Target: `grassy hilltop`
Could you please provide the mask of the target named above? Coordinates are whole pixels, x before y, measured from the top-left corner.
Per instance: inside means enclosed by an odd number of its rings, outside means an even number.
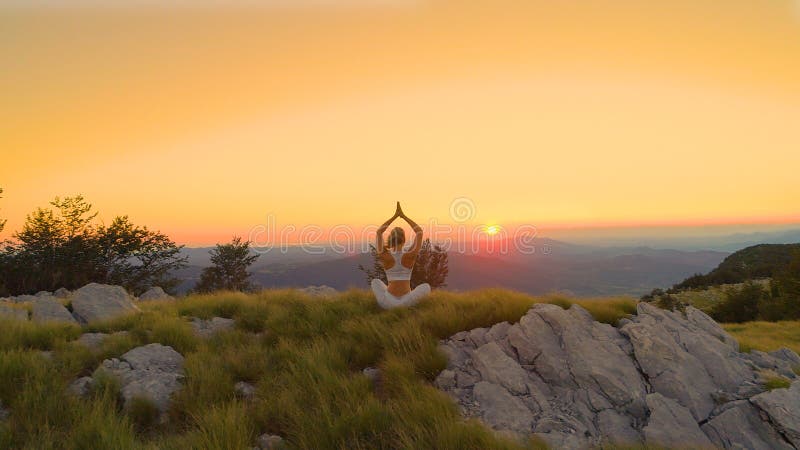
[[[559,296],[535,297],[499,289],[463,293],[437,292],[415,308],[382,311],[367,291],[351,290],[330,299],[312,298],[296,290],[271,290],[251,295],[227,293],[190,297],[172,302],[142,302],[143,313],[89,326],[0,322],[0,401],[12,412],[7,422],[0,421],[0,448],[113,448],[214,449],[251,448],[259,435],[267,432],[282,435],[293,448],[403,448],[472,449],[519,448],[518,444],[503,440],[475,421],[464,421],[448,396],[429,384],[447,363],[436,347],[439,339],[461,331],[505,321],[516,322],[535,302],[549,302],[565,307],[574,302],[586,307],[597,320],[609,323],[635,311],[635,299],[617,298],[575,300]],[[174,396],[168,424],[159,424],[154,409],[145,403],[122,413],[113,380],[98,384],[88,399],[77,398],[65,392],[70,381],[93,372],[103,359],[117,357],[132,348],[152,342],[172,346],[186,357],[184,388]],[[237,327],[206,340],[194,335],[188,317],[210,318],[216,316],[234,318]],[[124,331],[129,333],[110,337],[94,352],[73,341],[85,331]],[[254,400],[237,399],[233,384],[244,380],[258,387]],[[757,329],[729,328],[735,335],[740,332],[755,344],[742,343],[758,349],[765,344]],[[360,371],[371,366],[382,369],[382,379],[375,385]],[[800,337],[795,334],[779,344],[800,350]],[[526,448],[542,448],[540,443],[531,441]]]

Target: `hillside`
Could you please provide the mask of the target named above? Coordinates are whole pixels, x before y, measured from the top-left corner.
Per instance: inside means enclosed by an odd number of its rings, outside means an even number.
[[[765,390],[768,383],[783,385],[796,377],[784,358],[799,358],[789,351],[748,355],[735,352],[735,342],[707,317],[695,314],[688,320],[653,308],[625,298],[576,300],[561,296],[535,297],[500,289],[457,293],[437,291],[415,308],[385,311],[378,308],[368,291],[352,290],[330,297],[311,297],[299,291],[284,289],[253,294],[225,293],[135,303],[123,316],[81,324],[27,321],[28,310],[35,319],[58,308],[57,301],[45,295],[5,305],[5,309],[24,313],[0,318],[0,448],[228,449],[235,448],[388,448],[515,449],[572,448],[586,436],[569,430],[589,426],[571,406],[552,421],[539,411],[532,437],[490,431],[521,427],[519,419],[535,410],[530,398],[519,397],[530,409],[511,416],[490,390],[479,410],[456,407],[468,392],[489,385],[514,387],[516,371],[507,368],[508,356],[479,357],[491,349],[473,351],[477,364],[466,364],[441,345],[515,345],[514,359],[545,352],[535,367],[550,388],[567,396],[548,397],[548,403],[575,396],[574,406],[586,405],[562,371],[548,372],[549,363],[568,361],[576,383],[585,383],[593,402],[627,402],[609,389],[622,381],[634,404],[623,413],[651,418],[634,424],[625,436],[661,444],[690,437],[702,440],[705,433],[727,433],[747,425],[761,442],[786,444],[765,421],[736,425],[736,415],[714,409],[701,431],[685,409],[658,395],[638,396],[630,386],[651,382],[655,390],[669,396],[653,375],[643,381],[637,371],[621,371],[628,344],[639,354],[652,346],[639,339],[663,326],[680,326],[689,350],[668,344],[676,354],[650,353],[639,361],[645,371],[658,371],[659,361],[670,361],[671,379],[693,382],[687,398],[693,414],[710,414],[708,391],[718,384],[737,383],[733,378],[707,378],[688,353],[704,352],[708,365],[727,364],[748,388],[747,392],[777,426],[785,422],[775,395]],[[108,310],[96,307],[102,296],[87,302],[79,290],[61,299],[79,319]],[[563,347],[544,334],[529,344],[515,340],[514,330],[536,316],[552,323],[532,328],[538,333],[556,333]],[[593,437],[618,436],[621,422],[605,412]],[[448,371],[472,371],[478,369],[483,382],[455,373],[450,384]],[[95,286],[89,290],[117,292],[120,288]],[[666,346],[670,334],[662,330],[657,338]],[[736,411],[749,413],[740,402],[729,403]],[[755,341],[759,330],[747,330]],[[763,372],[767,364],[778,372]]]
[[[741,283],[750,280],[772,277],[776,271],[786,267],[789,263],[794,253],[800,251],[800,244],[763,244],[751,246],[738,251],[728,256],[715,268],[707,274],[696,274],[673,286],[673,290],[694,289],[725,284],[732,284]]]

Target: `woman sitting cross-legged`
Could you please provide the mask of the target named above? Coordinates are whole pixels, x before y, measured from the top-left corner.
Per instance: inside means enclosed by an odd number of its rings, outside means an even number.
[[[379,305],[385,309],[413,305],[430,293],[431,289],[429,283],[423,283],[417,286],[412,290],[410,285],[411,273],[422,243],[423,229],[404,214],[398,201],[395,214],[377,230],[376,248],[378,257],[386,274],[388,286],[378,278],[372,279],[371,286]],[[398,217],[403,218],[411,226],[415,233],[415,238],[411,247],[404,253],[405,234],[403,229],[399,227],[393,228],[385,245],[383,241],[383,234],[391,223]]]

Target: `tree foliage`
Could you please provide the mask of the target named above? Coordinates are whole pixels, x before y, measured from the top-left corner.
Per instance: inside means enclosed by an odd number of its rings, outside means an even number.
[[[764,300],[768,293],[761,285],[749,281],[740,288],[731,288],[727,290],[725,298],[723,301],[715,305],[711,312],[711,316],[716,320],[720,322],[744,322],[756,319],[759,315],[759,304]]]
[[[430,239],[425,239],[422,244],[412,271],[410,283],[413,290],[418,284],[427,283],[434,289],[442,287],[446,287],[446,279],[449,272],[447,252],[439,245],[431,243]],[[370,244],[370,253],[372,261],[372,267],[368,268],[363,265],[359,264],[358,268],[365,273],[367,284],[371,283],[372,279],[377,278],[387,283],[386,275],[382,264],[374,246]]]
[[[0,219],[0,232],[2,232],[5,226],[6,222],[6,220],[4,219]],[[3,192],[3,188],[0,188],[0,194],[4,193]],[[1,198],[2,198],[1,194],[0,197]]]
[[[229,244],[217,244],[215,248],[210,251],[212,266],[203,269],[200,280],[195,288],[196,292],[211,292],[219,290],[226,290],[247,292],[255,290],[256,286],[249,280],[250,275],[247,271],[248,267],[253,264],[259,256],[250,254],[250,242],[242,242],[241,237],[234,237]]]
[[[6,242],[0,256],[0,286],[9,294],[33,293],[40,290],[52,291],[61,287],[75,289],[91,282],[118,284],[137,294],[156,284],[170,292],[179,282],[170,274],[185,265],[186,258],[179,255],[182,246],[178,246],[165,235],[132,224],[126,216],[114,218],[109,226],[94,224],[97,213],[92,211],[92,206],[80,195],[73,197],[55,198],[50,204],[53,208],[38,208],[27,216],[22,229],[13,235],[13,240]]]

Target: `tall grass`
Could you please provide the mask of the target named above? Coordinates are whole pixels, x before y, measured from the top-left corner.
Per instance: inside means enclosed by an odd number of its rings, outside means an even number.
[[[800,353],[800,321],[785,321],[775,322],[756,321],[751,322],[732,324],[723,324],[724,329],[739,341],[741,351],[748,351],[752,349],[764,351],[770,351],[775,350],[781,347],[786,347],[796,352]]]
[[[252,447],[258,435],[269,432],[283,436],[291,448],[323,449],[424,448],[451,449],[497,449],[544,448],[536,439],[521,443],[504,439],[474,420],[463,420],[452,400],[429,383],[446,365],[445,357],[437,349],[438,341],[459,331],[490,326],[501,321],[516,322],[535,302],[548,302],[567,307],[576,302],[590,311],[597,319],[610,324],[635,311],[635,301],[627,298],[576,300],[557,295],[538,298],[497,288],[466,293],[436,292],[413,308],[381,311],[368,291],[350,290],[330,299],[315,299],[295,290],[273,290],[251,295],[227,292],[194,296],[174,302],[146,302],[141,305],[142,313],[83,327],[3,322],[0,344],[0,399],[12,412],[7,425],[0,424],[0,448],[194,448],[215,449]],[[184,388],[174,395],[167,426],[155,426],[151,405],[143,402],[131,411],[123,412],[112,380],[101,382],[89,399],[77,399],[66,394],[67,384],[79,376],[90,374],[104,358],[118,357],[130,348],[152,342],[171,345],[185,356]],[[189,321],[192,316],[207,319],[216,316],[236,319],[236,327],[205,340],[194,336]],[[85,331],[128,332],[109,336],[99,349],[90,350],[72,341]],[[258,388],[253,399],[237,399],[233,384],[245,380]],[[370,365],[382,369],[380,380],[375,384],[360,372]],[[33,350],[51,350],[53,359],[48,359]]]

